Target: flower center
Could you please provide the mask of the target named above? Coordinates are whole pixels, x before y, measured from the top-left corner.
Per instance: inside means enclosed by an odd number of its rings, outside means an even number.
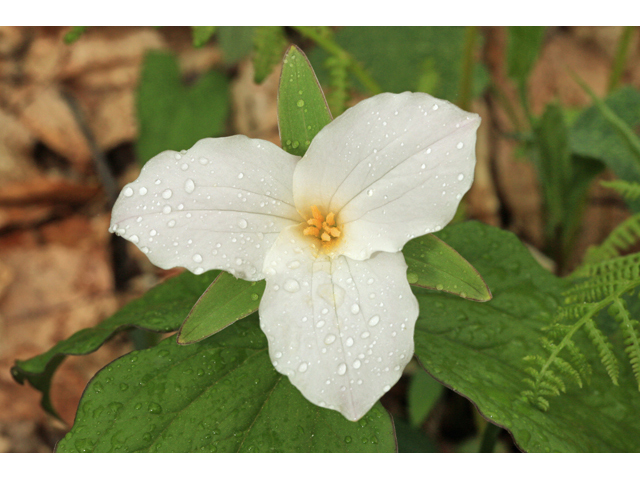
[[[325,218],[316,205],[311,207],[312,214],[312,218],[307,220],[308,227],[303,230],[304,235],[318,237],[322,242],[323,247],[329,246],[331,243],[341,235],[341,231],[336,224],[334,212],[329,213]]]

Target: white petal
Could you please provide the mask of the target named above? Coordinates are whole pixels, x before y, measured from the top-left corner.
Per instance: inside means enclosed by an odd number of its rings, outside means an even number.
[[[344,237],[338,252],[359,260],[368,258],[375,251],[397,252],[410,238],[440,230],[453,218],[459,202],[472,183],[475,164],[475,139],[480,120],[478,115],[466,112],[446,101],[436,99],[426,94],[406,92],[402,94],[381,94],[361,102],[337,118],[317,134],[294,174],[294,198],[298,210],[304,214],[315,204],[327,213],[332,211],[343,228]]]
[[[283,230],[266,259],[265,268],[267,286],[260,305],[261,328],[268,337],[270,356],[275,368],[284,375],[314,404],[339,411],[348,419],[354,421],[362,417],[385,392],[396,383],[413,354],[413,332],[418,313],[418,303],[411,291],[406,276],[407,267],[402,254],[379,252],[366,261],[356,261],[343,256],[330,258],[325,255],[315,256],[316,250],[297,225]]]
[[[282,228],[302,221],[293,204],[291,187],[293,171],[298,157],[290,155],[269,142],[238,136],[201,140],[185,153],[166,151],[151,159],[143,168],[138,179],[124,188],[114,206],[110,230],[135,243],[155,265],[164,268],[183,266],[197,274],[213,269],[223,269],[243,279],[261,280],[264,258]]]

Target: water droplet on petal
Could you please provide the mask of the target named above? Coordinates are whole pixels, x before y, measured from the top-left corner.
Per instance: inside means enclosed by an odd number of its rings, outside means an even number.
[[[124,189],[123,193],[125,197],[131,197],[133,194],[134,193],[132,188],[130,187],[128,187]]]
[[[296,260],[294,260],[288,264],[288,268],[292,269],[296,269],[300,267],[300,262]]]
[[[336,336],[332,334],[330,334],[325,338],[324,343],[328,345],[332,344],[336,339]]]
[[[171,213],[172,209],[171,206],[167,205],[166,204],[163,208],[163,212],[164,214],[168,214]]]
[[[239,173],[238,175],[238,179],[242,179],[244,175],[242,174],[244,173]]]
[[[462,149],[464,145],[463,142],[459,142],[456,146],[457,149]]]
[[[191,179],[187,179],[184,187],[186,192],[188,193],[192,193],[195,189],[195,184],[193,180]]]
[[[345,374],[347,370],[347,366],[345,363],[341,363],[338,367],[337,371],[338,375],[343,375]]]
[[[351,310],[352,314],[356,314],[359,313],[360,309],[359,305],[358,304],[354,304],[351,306]]]
[[[353,346],[354,342],[353,338],[351,337],[350,337],[346,339],[345,344],[348,348],[349,347]]]
[[[292,293],[299,291],[300,287],[299,283],[294,279],[288,279],[285,283],[284,285],[284,289],[289,292]]]
[[[373,194],[373,190],[371,189],[370,189],[367,191],[367,195],[370,196],[374,195]]]
[[[136,235],[131,235],[133,236],[129,237],[129,241],[134,242],[132,243],[137,244],[139,241],[139,237]]]
[[[360,360],[356,360],[353,364],[354,369],[356,369],[360,368],[361,364]]]
[[[170,199],[173,193],[171,189],[165,189],[167,190],[163,191],[162,196],[165,199]]]
[[[245,228],[248,226],[248,222],[244,219],[240,219],[238,222],[238,225],[239,227],[244,229]]]
[[[459,174],[457,178],[458,178],[458,181],[462,181],[464,178],[464,174]]]
[[[201,263],[203,261],[203,257],[199,254],[195,254],[192,258],[193,258],[193,262],[194,261],[197,263]]]
[[[308,364],[305,362],[304,362],[300,364],[298,368],[298,371],[302,373],[306,372],[307,368],[308,368]]]
[[[370,326],[374,326],[378,324],[380,320],[380,317],[377,315],[373,315],[375,316],[371,317],[368,323]]]

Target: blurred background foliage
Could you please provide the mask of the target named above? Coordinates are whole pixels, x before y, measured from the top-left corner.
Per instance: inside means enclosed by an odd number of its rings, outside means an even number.
[[[95,27],[9,31],[0,33],[0,73],[7,87],[0,97],[0,118],[7,133],[2,138],[0,191],[11,192],[32,177],[64,179],[74,192],[75,203],[56,204],[47,215],[28,211],[34,220],[25,222],[25,209],[15,214],[16,197],[0,193],[0,231],[5,237],[25,228],[36,228],[80,210],[97,192],[80,192],[80,187],[127,183],[146,161],[161,151],[187,149],[200,138],[240,133],[278,142],[275,101],[281,58],[289,44],[299,44],[313,65],[334,117],[362,99],[381,92],[422,91],[480,113],[484,122],[479,134],[476,182],[461,207],[458,220],[472,218],[513,231],[533,250],[544,266],[563,277],[582,265],[587,248],[597,248],[620,223],[640,209],[640,195],[633,194],[633,182],[640,183],[640,90],[638,28],[626,27],[603,29],[543,27],[482,28],[466,27],[220,27],[113,29]],[[382,401],[394,417],[400,451],[517,451],[507,432],[496,429],[476,412],[471,403],[435,380],[413,362],[400,382]],[[100,240],[126,268],[113,267],[121,291],[136,292],[132,279],[151,273],[156,282],[161,274],[125,245],[108,245],[109,240]],[[618,256],[636,252],[640,229],[628,228],[614,253]],[[12,149],[19,151],[31,167],[20,166],[23,176],[11,161]],[[630,182],[615,190],[601,186],[600,181],[617,179]],[[615,323],[601,314],[599,328],[615,334]],[[109,206],[104,200],[91,209],[108,216]],[[27,205],[37,189],[31,188],[19,205]],[[117,93],[134,84],[124,100]],[[73,406],[61,414],[72,419]],[[635,296],[628,309],[638,309]],[[117,111],[130,113],[118,120]],[[42,99],[50,106],[39,108]],[[0,257],[9,266],[13,260]]]

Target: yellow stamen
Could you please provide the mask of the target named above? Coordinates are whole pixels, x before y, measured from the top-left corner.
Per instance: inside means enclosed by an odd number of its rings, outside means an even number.
[[[316,237],[320,236],[320,230],[316,227],[310,226],[312,227],[305,228],[303,231],[304,235],[316,236]]]
[[[315,205],[311,207],[313,217],[321,223],[324,221],[324,217],[323,216],[320,212],[317,206],[316,207]]]
[[[333,227],[324,230],[327,230],[331,236],[336,237],[336,238],[340,236],[341,232],[338,228],[334,227]]]
[[[335,226],[335,216],[333,212],[332,212],[328,214],[326,218],[326,223],[330,226]]]
[[[325,218],[320,211],[318,207],[314,205],[311,208],[312,218],[309,218],[306,222],[309,226],[303,229],[304,235],[313,236],[319,238],[323,243],[323,247],[327,247],[330,245],[335,245],[334,240],[341,236],[341,230],[337,225],[334,212],[330,212]]]
[[[322,228],[323,224],[323,222],[315,218],[314,218],[307,220],[307,222],[310,225],[314,226],[319,229]]]

